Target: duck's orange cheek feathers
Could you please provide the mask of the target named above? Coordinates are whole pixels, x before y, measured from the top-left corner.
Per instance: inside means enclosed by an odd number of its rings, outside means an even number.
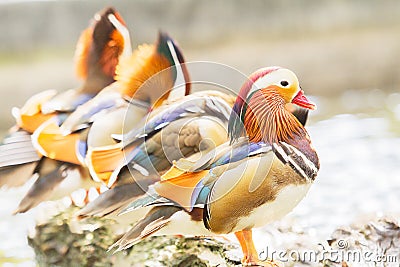
[[[285,103],[290,103],[292,101],[293,97],[298,89],[297,87],[281,88],[277,86],[273,86],[275,89],[279,94],[281,96]]]
[[[78,41],[75,53],[75,63],[76,73],[79,78],[84,79],[87,77],[88,71],[88,60],[90,48],[92,44],[92,40],[93,30],[92,28],[87,28],[89,29],[84,30],[81,35]]]

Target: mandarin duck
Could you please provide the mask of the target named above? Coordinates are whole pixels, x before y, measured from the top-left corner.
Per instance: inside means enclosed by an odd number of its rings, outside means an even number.
[[[82,32],[77,44],[75,54],[75,64],[77,76],[83,80],[82,85],[78,88],[70,90],[59,94],[54,90],[48,90],[38,94],[30,98],[21,109],[13,108],[12,113],[16,120],[16,126],[12,128],[0,147],[0,172],[1,176],[0,181],[0,186],[6,185],[10,187],[22,185],[32,174],[40,157],[32,145],[31,138],[31,134],[44,122],[58,114],[72,111],[78,106],[86,101],[103,88],[113,81],[114,71],[120,55],[124,51],[129,49],[130,44],[124,41],[126,33],[123,26],[124,22],[117,12],[112,8],[107,8],[95,15],[93,20],[88,28]]]
[[[153,45],[141,45],[131,56],[121,60],[116,71],[115,82],[105,88],[93,98],[77,108],[65,121],[56,119],[50,120],[40,126],[34,133],[32,138],[35,146],[44,156],[68,163],[75,170],[80,170],[76,175],[64,175],[59,179],[52,178],[37,180],[21,203],[39,203],[47,199],[50,192],[58,198],[66,196],[73,191],[67,190],[61,185],[69,182],[75,185],[74,189],[95,187],[99,189],[101,185],[100,180],[92,181],[89,170],[86,166],[86,153],[94,148],[108,148],[117,143],[110,135],[122,133],[126,127],[140,126],[151,105],[156,105],[159,98],[168,97],[168,93],[173,86],[177,77],[178,67],[173,66],[183,63],[184,59],[176,43],[166,34],[160,33],[157,43]],[[151,80],[160,86],[147,90],[139,90],[148,79],[163,70],[165,70],[158,80]],[[100,158],[104,164],[104,169],[109,167],[106,160],[108,155],[100,154]],[[180,70],[183,77],[187,76],[185,69]]]
[[[243,265],[262,266],[272,266],[273,262],[260,260],[252,239],[252,229],[280,219],[293,209],[306,194],[316,177],[319,167],[319,160],[306,130],[296,117],[287,110],[287,104],[292,103],[307,109],[314,109],[315,105],[305,97],[295,74],[288,69],[277,67],[270,67],[257,70],[241,88],[230,115],[228,130],[230,140],[196,160],[181,159],[176,162],[173,167],[162,176],[160,181],[151,186],[146,195],[132,202],[120,213],[139,212],[143,208],[151,210],[139,221],[119,240],[110,248],[120,250],[128,248],[146,237],[153,235],[174,235],[178,234],[204,236],[234,233],[239,241],[244,255],[242,261]]]
[[[36,131],[53,120],[63,120],[67,114],[73,111],[80,105],[86,102],[102,89],[114,81],[115,69],[119,59],[131,53],[129,33],[122,18],[114,8],[108,7],[96,14],[92,20],[88,28],[83,31],[78,41],[75,54],[77,76],[84,80],[81,86],[58,94],[53,89],[31,97],[21,109],[14,108],[13,113],[17,123],[10,135],[6,137],[1,148],[1,170],[0,185],[17,186],[26,182],[33,174],[40,177],[37,181],[45,191],[29,191],[26,199],[21,202],[16,212],[24,212],[37,205],[41,199],[46,197],[53,188],[53,184],[41,183],[44,176],[51,180],[62,180],[70,172],[83,175],[83,171],[72,168],[70,164],[61,160],[54,160],[50,157],[43,157],[42,151],[38,150],[33,141]],[[85,180],[91,184],[90,179]]]

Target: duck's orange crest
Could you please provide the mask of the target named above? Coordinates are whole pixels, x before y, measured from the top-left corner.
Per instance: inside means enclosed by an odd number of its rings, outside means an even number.
[[[157,53],[154,45],[143,44],[138,47],[134,52],[131,57],[121,61],[116,70],[116,76],[115,78],[121,86],[120,86],[122,94],[131,98],[143,84],[151,77],[155,74],[161,72],[161,71],[171,66],[167,58],[162,55]]]
[[[84,30],[81,35],[78,41],[75,53],[75,59],[76,73],[78,77],[82,79],[86,79],[88,72],[88,65],[87,67],[89,53],[92,42],[93,29],[91,28],[87,28],[89,29]]]

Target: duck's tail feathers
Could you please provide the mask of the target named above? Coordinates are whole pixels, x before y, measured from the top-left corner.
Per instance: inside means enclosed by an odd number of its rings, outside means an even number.
[[[87,217],[102,217],[111,215],[116,215],[126,206],[131,202],[145,195],[149,185],[157,181],[159,179],[155,177],[154,181],[153,179],[148,179],[139,183],[125,184],[119,185],[112,188],[106,191],[99,195],[95,200],[90,202],[83,208],[75,214],[79,220]]]
[[[14,212],[14,214],[26,212],[40,204],[42,202],[50,199],[52,195],[54,189],[66,178],[68,173],[68,169],[70,165],[67,163],[56,161],[45,158],[39,164],[38,168],[38,172],[39,176],[35,182],[24,197],[19,204],[17,208]]]
[[[134,245],[143,239],[154,234],[161,229],[167,225],[170,221],[172,215],[181,210],[180,208],[173,206],[164,206],[162,207],[154,207],[146,214],[142,220],[141,220],[129,231],[120,239],[109,248],[109,251],[115,249],[115,253],[116,252],[127,249]]]
[[[0,168],[4,167],[18,165],[32,162],[36,162],[41,158],[37,152],[32,143],[31,136],[29,133],[23,130],[20,130],[15,132],[8,135],[3,141],[0,147]]]
[[[36,151],[32,144],[31,137],[29,133],[23,130],[19,130],[10,134],[3,140],[3,143],[0,147],[0,188],[3,186],[13,187],[22,185],[31,177],[36,166],[41,157]]]
[[[12,166],[8,166],[0,168],[0,188],[4,186],[9,188],[22,186],[24,184],[33,176],[34,169],[36,168],[37,164],[37,162],[31,162],[29,163],[21,164]]]

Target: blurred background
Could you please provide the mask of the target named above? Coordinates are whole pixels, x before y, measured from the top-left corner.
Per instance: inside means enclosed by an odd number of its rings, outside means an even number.
[[[304,90],[309,94],[332,98],[345,94],[346,101],[337,103],[333,106],[320,104],[320,112],[362,111],[371,108],[375,111],[386,104],[383,94],[397,93],[400,82],[400,2],[395,0],[382,1],[320,1],[316,0],[282,1],[254,0],[250,3],[244,0],[231,3],[224,0],[211,1],[177,0],[137,0],[133,1],[116,1],[112,3],[121,13],[130,29],[133,46],[146,42],[154,43],[159,29],[169,32],[180,44],[185,53],[187,61],[206,60],[224,63],[247,74],[262,66],[277,65],[293,69],[299,76]],[[52,88],[64,90],[78,85],[72,59],[76,41],[94,13],[106,6],[110,5],[110,1],[24,1],[2,0],[0,6],[0,69],[1,91],[0,108],[2,114],[9,114],[10,107],[23,105],[26,98],[41,90]],[[5,129],[13,123],[9,115],[2,117],[1,129]]]
[[[179,42],[187,61],[212,61],[226,64],[248,74],[260,67],[275,65],[283,66],[293,70],[298,76],[307,95],[312,95],[319,109],[311,114],[309,131],[321,158],[321,171],[316,183],[307,197],[288,218],[318,238],[326,239],[335,227],[349,223],[359,217],[393,214],[399,219],[400,161],[400,0],[374,1],[313,0],[283,1],[261,0],[246,1],[208,0],[204,1],[188,0],[133,0],[129,1],[115,1],[111,4],[119,11],[130,29],[133,47],[145,42],[151,43],[155,41],[159,29],[166,31]],[[75,76],[73,57],[76,41],[94,13],[109,5],[111,1],[24,1],[0,0],[0,130],[3,135],[14,122],[10,111],[13,106],[22,106],[29,96],[46,89],[56,89],[62,91],[76,86],[80,83]],[[9,216],[25,189],[1,190],[0,197],[11,204],[0,210],[0,216],[5,217],[0,222],[0,239],[8,238],[13,245],[0,245],[0,266],[3,258],[18,257],[34,257],[25,242],[26,226],[33,223],[32,215]],[[19,230],[8,231],[15,224]],[[11,248],[19,248],[20,254]]]

